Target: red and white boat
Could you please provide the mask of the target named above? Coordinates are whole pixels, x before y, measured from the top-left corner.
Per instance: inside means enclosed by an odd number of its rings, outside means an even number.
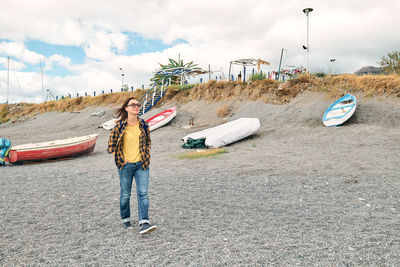
[[[146,120],[147,121],[149,125],[150,131],[152,131],[167,124],[168,123],[176,116],[176,106],[175,106],[171,108],[163,111],[152,117]]]
[[[98,136],[98,134],[94,134],[92,135],[84,136],[46,142],[29,144],[25,144],[12,147],[9,153],[8,158],[8,162],[13,163],[27,161],[47,160],[48,159],[67,157],[82,154],[90,153],[94,150],[95,146]]]
[[[146,120],[149,124],[150,131],[152,131],[167,124],[168,123],[176,116],[176,106],[169,109],[165,110],[150,118]],[[100,126],[98,127],[103,127],[104,129],[109,130],[113,129],[118,119],[111,119]]]

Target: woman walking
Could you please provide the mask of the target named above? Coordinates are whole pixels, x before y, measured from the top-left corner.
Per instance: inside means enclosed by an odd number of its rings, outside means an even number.
[[[143,235],[157,229],[157,226],[150,224],[148,215],[149,201],[148,196],[149,174],[150,155],[151,145],[150,133],[148,123],[142,119],[139,119],[138,115],[140,110],[140,104],[136,98],[130,97],[124,103],[120,109],[118,109],[117,114],[120,119],[117,122],[110,135],[107,152],[114,154],[115,159],[115,163],[118,169],[120,184],[120,214],[124,228],[132,228],[130,213],[130,198],[133,178],[135,178],[137,198],[138,200],[139,233]]]

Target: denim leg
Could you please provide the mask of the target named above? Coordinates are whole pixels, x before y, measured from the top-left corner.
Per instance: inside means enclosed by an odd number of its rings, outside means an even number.
[[[132,184],[133,177],[134,173],[134,169],[132,168],[127,164],[119,171],[120,185],[120,212],[121,218],[123,222],[130,221],[130,200]]]
[[[136,187],[138,202],[138,208],[139,224],[143,223],[148,222],[148,215],[149,201],[148,196],[149,174],[149,169],[148,167],[145,171],[143,168],[141,163],[136,170],[135,175]]]

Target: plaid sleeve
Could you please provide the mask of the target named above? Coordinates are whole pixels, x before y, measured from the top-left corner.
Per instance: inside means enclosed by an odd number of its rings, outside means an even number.
[[[148,124],[149,123],[145,121],[146,125],[147,125],[147,129],[146,142],[148,150],[149,154],[151,150],[151,144],[150,129]]]
[[[107,149],[108,153],[112,153],[116,152],[116,148],[118,137],[118,129],[117,124],[112,130],[110,134],[108,143],[108,147]]]
[[[143,120],[141,120],[140,125],[141,133],[139,139],[139,148],[141,156],[141,160],[143,165],[143,169],[145,169],[145,170],[149,167],[150,161],[150,155],[151,143],[149,127],[147,122]]]

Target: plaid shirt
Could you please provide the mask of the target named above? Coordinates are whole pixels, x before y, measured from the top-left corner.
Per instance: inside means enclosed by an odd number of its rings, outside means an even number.
[[[114,128],[113,128],[109,138],[108,147],[107,149],[108,153],[114,153],[115,157],[115,163],[118,169],[122,169],[125,164],[124,162],[123,147],[123,137],[127,124],[127,119],[122,121],[118,121]],[[139,137],[139,147],[141,158],[142,165],[145,170],[149,167],[150,163],[150,159],[151,141],[150,137],[149,126],[147,122],[142,119],[139,119],[139,126],[141,133]]]

